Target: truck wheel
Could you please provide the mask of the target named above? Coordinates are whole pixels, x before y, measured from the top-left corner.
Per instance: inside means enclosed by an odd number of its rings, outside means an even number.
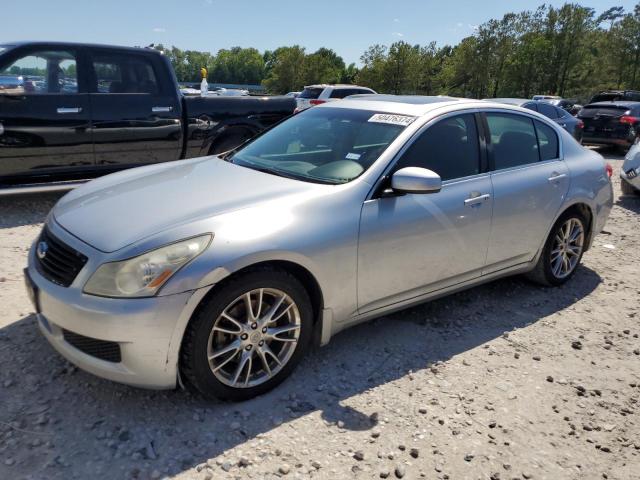
[[[233,129],[226,133],[220,138],[213,143],[209,151],[209,155],[218,155],[226,152],[232,150],[253,137],[254,134],[250,130],[237,128],[238,129]]]
[[[635,188],[635,187],[625,180],[621,178],[621,188],[623,195],[640,195],[640,191]]]
[[[584,216],[576,211],[569,211],[562,215],[551,230],[539,259],[534,269],[526,275],[528,279],[545,286],[559,286],[568,281],[574,274],[581,260],[584,250],[587,233],[586,228],[587,222]]]
[[[186,381],[206,397],[227,400],[245,400],[264,393],[275,387],[290,374],[309,348],[313,323],[313,312],[308,294],[297,278],[287,272],[273,269],[262,269],[242,274],[229,280],[206,301],[193,317],[185,332],[180,357],[180,369]]]

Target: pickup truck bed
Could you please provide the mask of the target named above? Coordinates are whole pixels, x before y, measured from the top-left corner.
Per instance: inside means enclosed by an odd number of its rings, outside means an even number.
[[[0,45],[0,195],[14,192],[72,188],[77,182],[123,169],[155,163],[220,153],[235,147],[294,112],[295,100],[288,97],[196,97],[181,95],[170,61],[160,52],[150,49],[67,43],[24,42],[10,45]]]

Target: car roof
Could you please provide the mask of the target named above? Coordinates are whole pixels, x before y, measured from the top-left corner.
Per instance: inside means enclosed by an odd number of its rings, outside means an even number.
[[[465,106],[471,108],[488,108],[492,107],[501,108],[509,108],[502,104],[472,99],[441,96],[411,96],[376,94],[361,94],[350,96],[338,102],[331,102],[319,105],[313,108],[343,108],[367,110],[404,115],[421,116],[439,108],[456,105],[457,106]],[[515,105],[510,108],[518,109]]]
[[[336,88],[365,88],[371,90],[369,87],[359,86],[361,85],[347,84],[312,84],[314,85],[310,85],[304,86],[305,90],[307,88],[325,88],[329,87]]]
[[[2,45],[12,49],[27,46],[41,47],[70,48],[102,48],[109,49],[128,50],[136,52],[145,52],[150,53],[161,54],[163,53],[152,48],[142,47],[121,46],[115,45],[71,42],[51,41],[19,41],[17,42],[4,42]]]
[[[640,106],[640,102],[638,101],[603,101],[601,102],[596,102],[586,105],[589,106],[608,106],[615,105],[613,106],[633,107]]]

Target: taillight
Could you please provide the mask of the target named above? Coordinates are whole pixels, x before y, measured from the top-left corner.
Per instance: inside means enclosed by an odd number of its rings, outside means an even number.
[[[628,115],[623,115],[625,116],[620,117],[620,123],[633,125],[634,124],[638,122],[640,122],[640,118]]]
[[[325,101],[327,100],[312,99],[311,101],[310,99],[310,104],[313,105],[319,105],[327,102]]]
[[[613,174],[613,170],[612,166],[608,163],[606,163],[605,167],[608,177],[611,178]]]
[[[577,128],[579,129],[583,129],[584,127],[584,122],[580,120],[579,120],[577,124]]]

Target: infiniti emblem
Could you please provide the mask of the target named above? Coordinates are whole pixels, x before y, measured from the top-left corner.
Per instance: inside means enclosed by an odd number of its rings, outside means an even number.
[[[40,241],[37,246],[37,247],[36,251],[38,258],[43,259],[46,255],[49,248],[48,244],[44,241]]]

